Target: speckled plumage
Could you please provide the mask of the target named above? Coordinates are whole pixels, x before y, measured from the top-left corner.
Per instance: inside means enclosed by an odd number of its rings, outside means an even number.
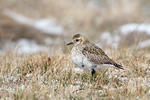
[[[100,48],[94,44],[90,42],[84,37],[79,34],[77,34],[73,36],[73,41],[69,44],[73,44],[73,49],[72,47],[71,53],[72,61],[81,68],[91,70],[93,70],[101,68],[110,67],[114,67],[122,69],[124,68],[120,65],[116,63],[106,55],[104,51]]]

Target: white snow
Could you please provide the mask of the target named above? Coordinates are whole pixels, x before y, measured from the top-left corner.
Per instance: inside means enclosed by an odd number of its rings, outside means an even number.
[[[102,41],[104,41],[107,45],[111,45],[113,48],[117,48],[119,44],[120,40],[120,36],[118,35],[113,35],[109,32],[105,32],[103,33],[102,33],[100,37]]]
[[[33,21],[33,20],[26,17],[20,14],[13,12],[9,10],[4,10],[3,13],[14,20],[23,24],[25,24],[32,25]]]
[[[107,40],[112,38],[111,34],[108,32],[104,32],[103,34],[102,32],[101,38]],[[107,42],[109,42],[108,40]]]
[[[0,53],[1,55],[4,51],[0,49]]]
[[[150,35],[150,24],[142,24],[132,23],[128,23],[130,24],[126,24],[122,26],[119,28],[120,34],[117,34],[113,35],[109,32],[105,32],[101,34],[100,38],[102,42],[108,45],[109,45],[114,48],[117,48],[120,42],[121,38],[124,38],[122,37],[133,32],[137,32],[142,34],[143,33],[148,34],[146,35]],[[146,40],[146,41],[141,42],[138,44],[138,48],[144,48],[148,46],[150,46],[150,40]]]
[[[16,49],[18,54],[27,53],[31,54],[32,53],[43,51],[46,51],[48,49],[46,47],[38,45],[37,43],[31,40],[23,39],[21,39],[17,41]]]
[[[22,84],[19,88],[22,90],[24,90],[26,88],[25,85]]]
[[[126,24],[120,27],[121,34],[126,35],[129,33],[136,31],[137,32],[143,32],[149,35],[150,35],[150,24],[141,24],[133,23],[129,23],[131,24]]]
[[[77,68],[73,68],[73,71],[76,73],[83,73],[83,69],[76,67]]]
[[[140,48],[150,47],[150,39],[148,40],[146,40],[139,43],[137,47]]]
[[[80,86],[78,85],[70,85],[70,89],[71,87],[72,91],[76,91],[80,89]]]
[[[50,18],[44,19],[35,20],[24,16],[15,12],[8,10],[4,10],[3,13],[11,18],[16,21],[20,23],[28,25],[34,27],[34,28],[49,34],[54,34],[58,35],[62,34],[64,29],[63,28],[63,27],[59,25],[55,25],[55,19]]]
[[[49,38],[45,38],[44,41],[44,43],[48,45],[52,45],[54,43],[54,39]]]
[[[41,19],[39,20],[34,22],[33,26],[37,29],[38,29],[44,32],[49,33],[61,34],[63,32],[63,28],[62,27],[57,25],[58,26],[54,26],[54,20],[50,19]]]

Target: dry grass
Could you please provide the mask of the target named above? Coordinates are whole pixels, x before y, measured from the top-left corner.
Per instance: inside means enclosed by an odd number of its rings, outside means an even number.
[[[61,99],[69,100],[67,99],[74,100],[79,100],[112,99],[148,99],[150,95],[150,86],[149,88],[150,82],[150,70],[149,66],[150,62],[150,56],[148,52],[144,51],[137,51],[126,49],[114,50],[106,49],[107,54],[112,58],[123,65],[125,68],[125,70],[120,70],[109,68],[111,69],[102,69],[98,71],[96,76],[92,81],[91,78],[90,72],[81,71],[76,71],[77,67],[72,63],[68,54],[64,54],[60,53],[54,54],[55,56],[48,57],[46,53],[41,53],[30,55],[18,55],[14,53],[10,53],[4,54],[0,56],[1,65],[0,72],[0,98],[2,99],[29,100],[33,99],[34,100],[63,100]]]
[[[52,54],[54,55],[47,56],[51,54],[45,52],[33,54],[32,55],[26,54],[22,55],[18,55],[14,52],[8,52],[0,55],[0,99],[9,100],[9,99],[20,100],[62,100],[81,100],[118,99],[140,99],[147,100],[150,96],[150,69],[149,67],[150,63],[150,59],[149,48],[140,50],[123,48],[131,44],[132,40],[135,44],[141,39],[141,35],[130,36],[124,37],[125,43],[120,43],[123,45],[121,49],[113,50],[115,49],[105,49],[106,53],[112,58],[116,61],[124,66],[125,70],[119,70],[111,68],[109,69],[102,69],[98,71],[94,79],[91,79],[91,75],[90,72],[83,71],[79,69],[71,61],[69,54],[54,50],[57,52]],[[95,40],[99,40],[99,34],[104,31],[113,31],[117,29],[120,25],[131,22],[145,22],[143,15],[142,6],[137,0],[118,0],[114,3],[107,3],[103,6],[103,10],[99,5],[97,8],[91,6],[87,0],[81,1],[79,4],[78,0],[13,0],[0,0],[0,10],[6,9],[10,9],[16,12],[24,14],[27,16],[32,17],[37,19],[42,18],[52,17],[57,19],[57,23],[61,24],[65,29],[64,34],[66,37],[72,36],[73,33],[81,31],[81,32],[85,32],[85,36],[90,39]],[[27,33],[21,34],[20,38],[22,38],[24,34],[31,36],[27,30]],[[143,39],[148,38],[148,36],[144,36]],[[128,37],[131,41],[126,41]],[[68,52],[67,51],[64,47],[64,52]],[[131,10],[127,10],[128,7]],[[57,40],[53,41],[57,43]],[[8,26],[8,31],[10,29]],[[15,31],[14,34],[17,34]],[[136,37],[136,39],[132,38]]]

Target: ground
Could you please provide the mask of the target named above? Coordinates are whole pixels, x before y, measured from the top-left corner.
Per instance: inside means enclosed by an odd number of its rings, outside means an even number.
[[[150,46],[150,25],[149,0],[116,0],[118,1],[107,0],[59,0],[0,0],[0,73],[0,99],[5,100],[92,100],[115,99],[113,100],[127,99],[138,100],[136,99],[147,100],[150,98],[150,52],[149,54]],[[71,37],[77,32],[81,33],[92,42],[102,48],[108,56],[116,62],[124,67],[124,70],[121,70],[113,68],[109,68],[97,70],[93,78],[91,76],[91,72],[86,71],[81,69],[71,61],[70,53],[71,47],[66,46],[66,43],[71,41]],[[52,32],[47,32],[40,30],[44,28],[52,29]],[[57,25],[62,29],[59,34]]]
[[[13,99],[17,100],[24,99],[24,100],[31,99],[46,100],[50,99],[57,100],[69,100],[67,99],[75,100],[79,100],[112,99],[148,99],[150,95],[150,87],[149,89],[150,81],[150,70],[149,66],[150,62],[150,54],[145,51],[135,51],[124,48],[125,49],[113,50],[111,49],[107,50],[107,54],[113,59],[124,66],[124,70],[120,70],[112,68],[106,69],[100,69],[96,74],[95,78],[91,80],[91,76],[90,72],[83,71],[73,64],[70,59],[70,55],[68,54],[59,53],[48,56],[47,57],[48,53],[40,53],[29,55],[16,55],[15,53],[11,52],[4,54],[0,57],[1,61],[0,82],[1,85],[0,92],[1,99]]]

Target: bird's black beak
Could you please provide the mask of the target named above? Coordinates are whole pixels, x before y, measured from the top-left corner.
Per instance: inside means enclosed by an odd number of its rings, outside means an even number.
[[[71,42],[66,45],[72,45],[74,43],[72,42]]]

